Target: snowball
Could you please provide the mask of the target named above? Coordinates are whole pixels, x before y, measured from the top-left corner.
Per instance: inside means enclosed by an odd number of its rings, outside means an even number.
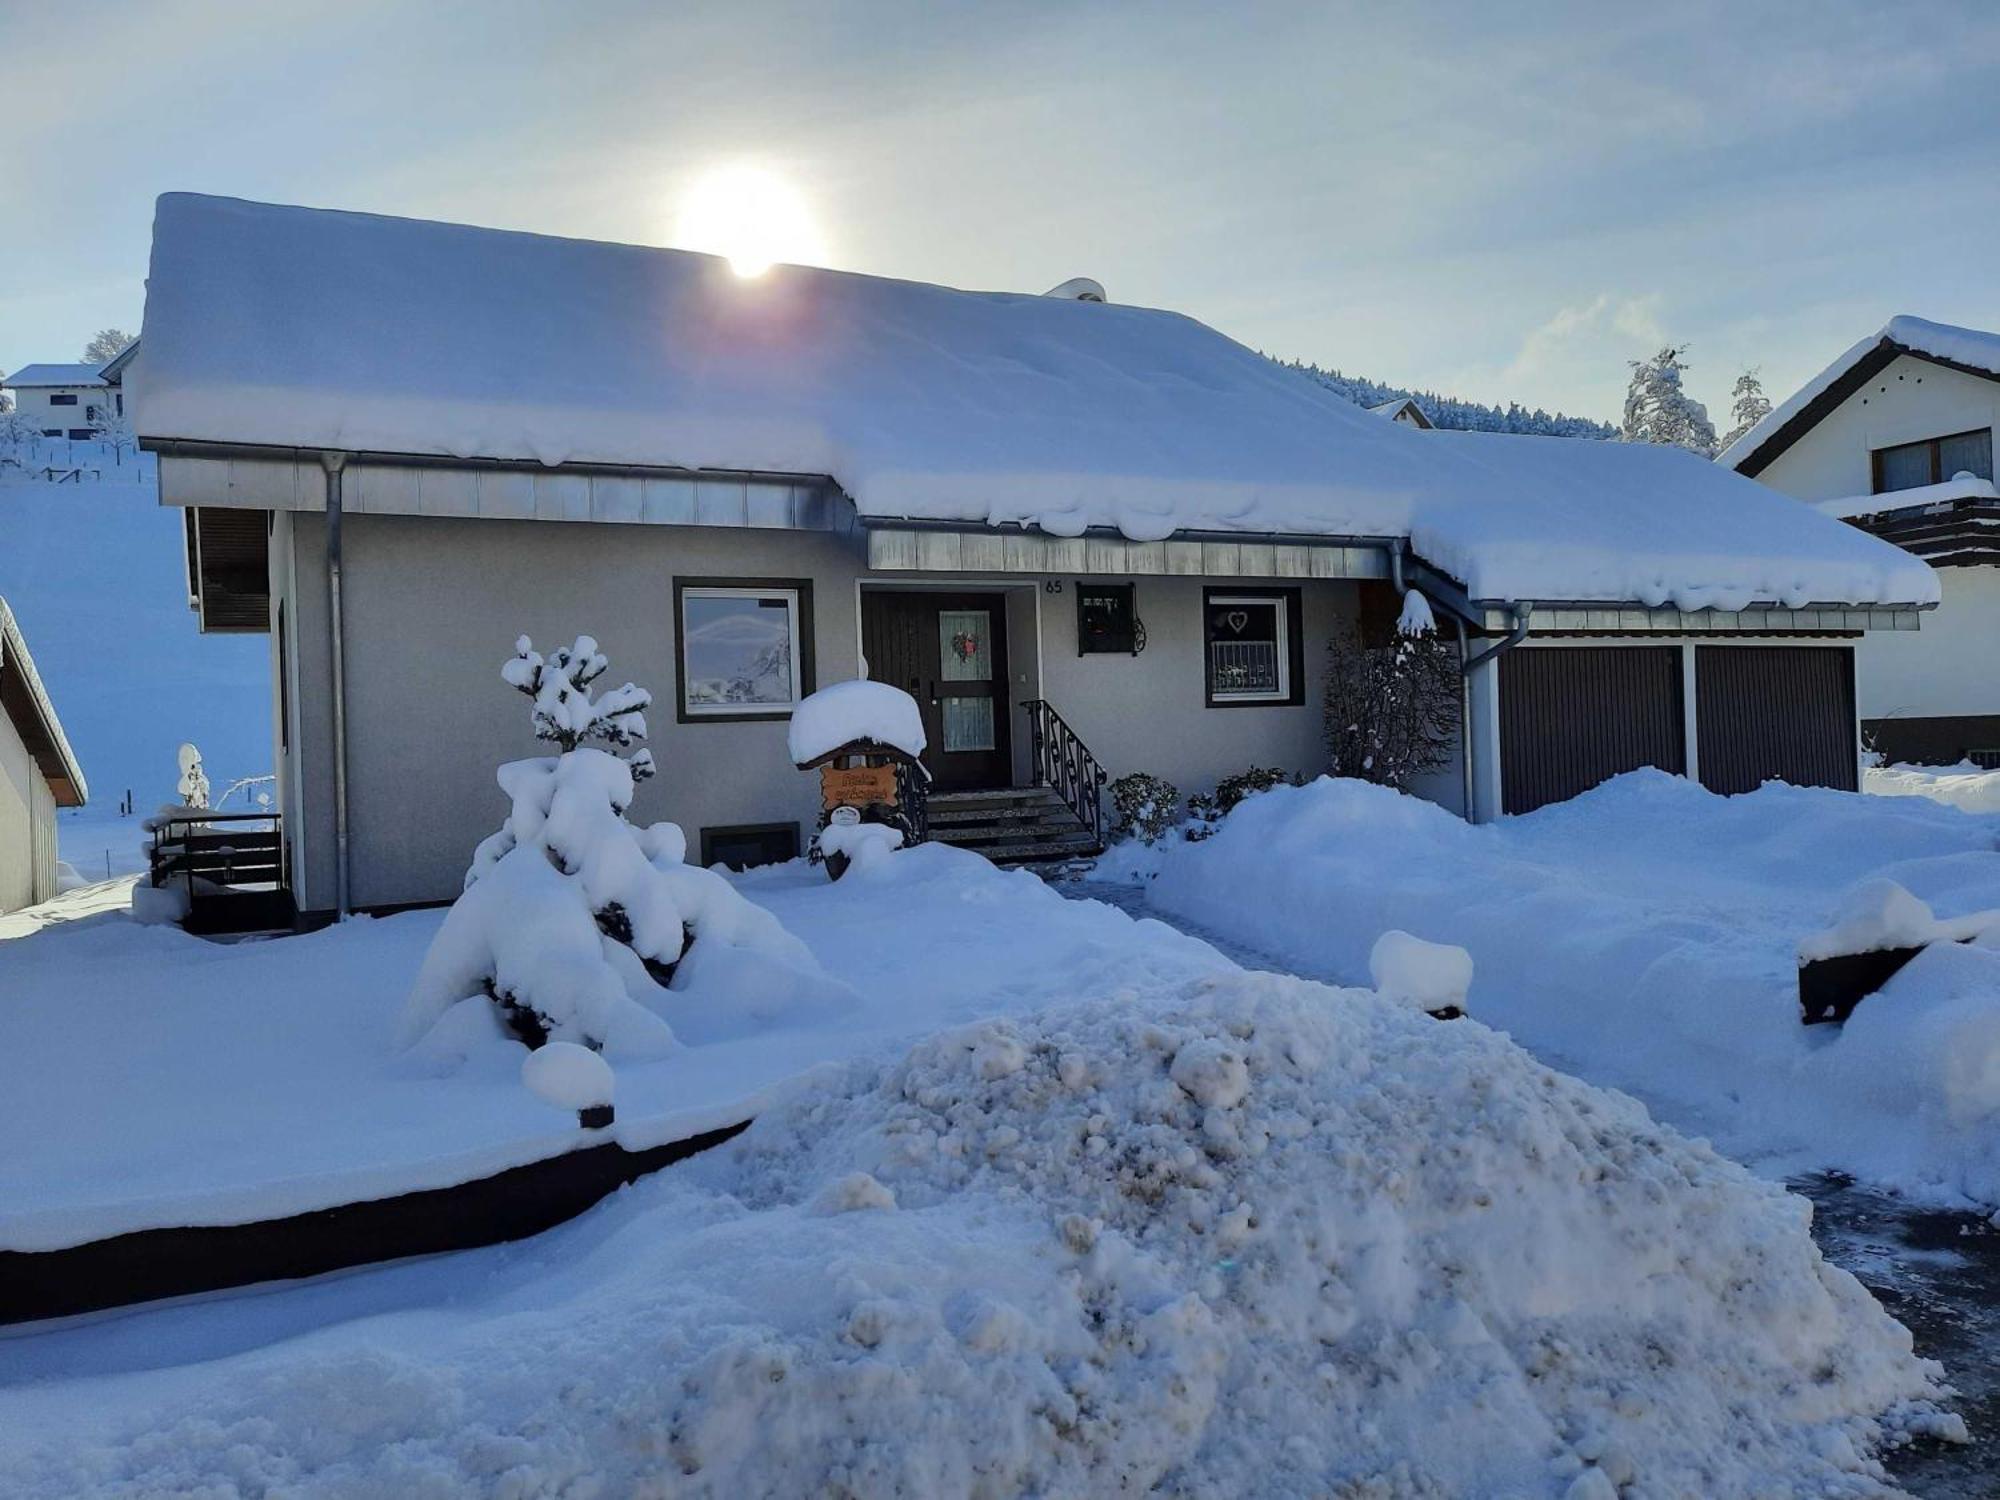
[[[541,1099],[560,1108],[576,1111],[611,1104],[615,1082],[612,1068],[601,1055],[585,1047],[568,1042],[552,1041],[529,1053],[522,1061],[521,1074],[523,1083]]]
[[[1209,1038],[1203,1038],[1181,1046],[1170,1067],[1170,1075],[1174,1082],[1198,1102],[1207,1107],[1228,1108],[1240,1104],[1247,1095],[1249,1087],[1248,1066],[1240,1050]]]
[[[927,745],[919,706],[909,694],[888,684],[863,679],[836,683],[812,693],[795,708],[790,721],[788,743],[792,761],[801,767],[851,742],[867,740],[899,749],[912,757],[920,756]]]
[[[1922,946],[1940,936],[1940,925],[1929,905],[1892,880],[1877,877],[1858,884],[1843,895],[1829,927],[1801,941],[1798,950],[1800,960],[1813,960],[1892,948]]]
[[[1370,951],[1369,968],[1376,990],[1381,996],[1431,1013],[1452,1008],[1464,1009],[1473,974],[1473,961],[1468,951],[1461,947],[1430,942],[1394,928],[1381,934]]]

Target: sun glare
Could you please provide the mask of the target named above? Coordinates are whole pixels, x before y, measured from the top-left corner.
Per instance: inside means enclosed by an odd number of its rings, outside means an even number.
[[[825,245],[801,194],[782,178],[760,167],[732,166],[712,170],[695,183],[680,205],[674,241],[681,248],[725,256],[738,277],[759,277],[776,262],[814,264],[825,261]]]

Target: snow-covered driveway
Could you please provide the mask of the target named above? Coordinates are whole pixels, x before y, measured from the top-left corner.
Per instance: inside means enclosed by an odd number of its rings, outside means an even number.
[[[1339,983],[1363,982],[1373,940],[1390,927],[1469,948],[1475,961],[1472,1011],[1562,1069],[1637,1094],[1662,1117],[1778,1177],[1830,1167],[1938,1200],[2000,1203],[2000,952],[1946,945],[1916,961],[1842,1028],[1801,1026],[1796,999],[1796,944],[1827,924],[1844,891],[1870,876],[1892,877],[1948,917],[2000,906],[2000,817],[1972,815],[1921,797],[1881,798],[1772,785],[1749,795],[1721,799],[1680,778],[1641,771],[1534,814],[1476,828],[1421,800],[1354,782],[1321,781],[1253,796],[1206,842],[1114,850],[1098,878],[1135,880],[1159,913],[1293,971]]]

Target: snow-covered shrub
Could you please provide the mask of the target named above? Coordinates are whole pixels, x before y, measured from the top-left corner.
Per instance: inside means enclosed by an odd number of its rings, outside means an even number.
[[[1131,837],[1136,837],[1149,846],[1156,844],[1175,824],[1179,799],[1178,787],[1163,778],[1141,772],[1120,777],[1110,786],[1117,831]]]
[[[1406,593],[1401,614],[1387,640],[1369,640],[1357,625],[1344,625],[1329,639],[1324,687],[1323,730],[1331,774],[1406,790],[1417,776],[1447,764],[1458,736],[1462,694],[1458,654],[1437,632],[1427,599],[1414,588]]]
[[[745,900],[724,878],[685,863],[686,837],[675,823],[636,827],[625,820],[636,782],[654,774],[650,750],[622,757],[586,744],[593,739],[622,748],[645,736],[649,693],[629,683],[596,697],[591,689],[608,664],[587,635],[544,659],[523,636],[501,677],[531,700],[536,737],[553,742],[561,753],[507,763],[496,775],[512,806],[505,824],[477,847],[460,896],[431,945],[404,1009],[400,1040],[414,1045],[457,1005],[482,995],[491,999],[514,1034],[534,1047],[553,1039],[625,1056],[653,1056],[674,1045],[673,1031],[655,1010],[691,944],[710,941],[757,950],[809,970],[811,957],[768,911]]]
[[[1197,841],[1208,836],[1217,824],[1248,796],[1279,786],[1300,784],[1300,779],[1281,769],[1253,767],[1245,771],[1222,779],[1212,793],[1198,793],[1188,797],[1188,811],[1196,826],[1190,830],[1189,837]]]

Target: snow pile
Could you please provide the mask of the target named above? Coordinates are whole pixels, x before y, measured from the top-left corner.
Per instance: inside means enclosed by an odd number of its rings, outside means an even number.
[[[536,736],[556,742],[562,754],[507,763],[497,773],[512,809],[503,827],[478,847],[462,894],[438,932],[410,993],[400,1028],[401,1045],[413,1046],[444,1024],[433,1051],[446,1059],[486,1034],[474,1016],[493,1004],[523,1041],[570,1041],[626,1058],[657,1056],[674,1046],[674,1033],[662,1014],[685,951],[696,942],[744,950],[782,968],[815,972],[809,953],[769,913],[744,900],[719,874],[685,865],[686,835],[671,822],[638,829],[624,820],[636,780],[654,769],[649,750],[623,758],[581,743],[592,737],[622,746],[644,736],[649,695],[629,683],[596,697],[591,687],[607,666],[588,636],[544,659],[523,636],[502,678],[532,700]]]
[[[1796,992],[1800,943],[1832,925],[1852,887],[1875,877],[1894,881],[1951,937],[1978,929],[2000,903],[2000,819],[1979,819],[1916,797],[1891,799],[1773,785],[1743,796],[1720,798],[1681,778],[1641,771],[1527,816],[1475,827],[1424,801],[1348,780],[1274,789],[1239,806],[1210,838],[1150,850],[1149,902],[1198,928],[1319,978],[1364,982],[1377,937],[1395,927],[1467,949],[1480,975],[1479,1019],[1503,1028],[1553,1065],[1640,1095],[1660,1115],[1775,1173],[1836,1168],[1934,1200],[2000,1204],[2000,1118],[1966,1106],[1984,1095],[1961,1080],[2000,1069],[2000,972],[1987,992],[1969,986],[1938,1006],[1917,998],[1926,976],[1993,960],[1925,954],[1841,1031],[1801,1026]],[[1876,905],[1886,934],[1897,915]],[[1930,1041],[1915,1045],[1918,1012]]]
[[[868,741],[898,749],[916,759],[927,746],[921,713],[913,696],[888,684],[864,679],[834,683],[807,696],[793,711],[788,730],[789,753],[794,764],[804,766],[854,741]]]
[[[1885,1494],[1874,1452],[1908,1433],[1964,1434],[1936,1405],[1938,1372],[1851,1276],[1824,1263],[1807,1234],[1808,1207],[1650,1121],[1636,1104],[1552,1073],[1482,1026],[1441,1026],[1357,992],[1238,974],[947,1031],[893,1061],[848,1065],[761,1117],[738,1144],[639,1184],[531,1254],[483,1259],[484,1275],[451,1274],[437,1305],[392,1311],[211,1365],[164,1401],[157,1387],[90,1383],[99,1434],[33,1451],[28,1423],[0,1451],[0,1485],[15,1493],[251,1491],[297,1494],[1059,1495],[1168,1493],[1372,1496]],[[8,1396],[23,1416],[39,1390]]]
[[[612,1104],[615,1087],[615,1073],[599,1053],[571,1043],[551,1042],[526,1054],[521,1064],[522,1083],[539,1098],[559,1108],[576,1111]]]
[[[713,256],[169,193],[158,200],[143,340],[131,377],[146,434],[289,446],[830,476],[867,520],[1033,527],[1065,538],[1103,529],[1145,542],[1188,531],[1404,539],[1480,597],[1714,605],[1934,602],[1937,580],[1920,560],[1690,454],[1635,444],[1422,431],[1370,415],[1335,392],[1182,315],[1137,307],[980,292],[786,265],[746,281]]]
[[[1433,1015],[1463,1015],[1473,976],[1473,960],[1462,947],[1429,942],[1398,929],[1383,933],[1370,951],[1369,970],[1376,992],[1384,998]]]
[[[1428,598],[1420,591],[1413,588],[1404,593],[1397,626],[1398,634],[1405,636],[1428,636],[1436,633],[1435,617]]]
[[[2000,333],[1943,324],[1905,314],[1893,317],[1876,333],[1856,343],[1734,442],[1715,461],[1720,465],[1734,469],[1758,450],[1770,438],[1869,355],[1886,345],[2000,375]]]
[[[905,835],[901,828],[886,824],[833,822],[819,831],[813,843],[822,859],[838,854],[849,858],[853,869],[860,870],[877,865],[905,843]]]
[[[1841,519],[1855,518],[1949,503],[1961,500],[2000,500],[2000,492],[1991,480],[1962,471],[1937,483],[1888,492],[1874,492],[1864,495],[1840,497],[1811,503],[1822,513]]]
[[[1966,940],[2000,924],[2000,911],[1971,912],[1951,922],[1940,922],[1930,906],[1893,880],[1877,877],[1858,884],[1843,897],[1828,927],[1801,940],[1797,951],[1802,962],[1887,949],[1917,947],[1940,941]]]
[[[2000,813],[2000,770],[1987,769],[1969,762],[1949,767],[1902,764],[1865,768],[1862,789],[1869,794],[1884,796],[1921,796],[1971,813],[1990,814]]]

